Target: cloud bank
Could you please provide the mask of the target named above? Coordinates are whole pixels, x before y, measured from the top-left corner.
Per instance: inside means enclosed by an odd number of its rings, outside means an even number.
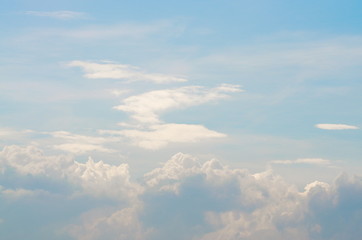
[[[214,159],[203,162],[190,155],[178,153],[160,167],[152,170],[137,181],[132,180],[127,164],[111,165],[90,159],[84,164],[65,156],[57,155],[47,155],[40,149],[33,147],[7,146],[0,154],[0,162],[2,170],[1,179],[11,175],[28,179],[24,182],[18,182],[16,187],[6,181],[2,181],[0,196],[9,206],[18,206],[37,199],[49,200],[57,196],[67,203],[76,202],[83,196],[101,201],[91,207],[86,209],[74,216],[70,216],[63,222],[59,222],[56,214],[40,220],[39,226],[50,225],[52,230],[63,229],[62,234],[76,240],[123,239],[153,240],[168,239],[184,240],[188,239],[207,240],[215,239],[236,240],[244,239],[251,240],[262,239],[281,240],[286,239],[309,240],[332,239],[358,239],[362,233],[362,177],[341,175],[331,184],[316,181],[309,184],[301,191],[271,171],[252,173],[245,169],[236,169],[226,166]],[[66,191],[47,187],[46,182],[56,182],[68,186]],[[6,224],[10,216],[2,215],[3,224]],[[16,216],[21,224],[22,213],[20,209]],[[37,238],[28,233],[29,239]],[[36,188],[30,184],[36,180]]]

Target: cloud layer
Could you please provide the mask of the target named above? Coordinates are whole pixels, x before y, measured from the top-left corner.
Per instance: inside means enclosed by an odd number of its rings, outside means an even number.
[[[78,240],[119,239],[132,239],[145,240],[168,239],[184,240],[189,239],[205,240],[218,239],[235,240],[246,239],[251,240],[264,239],[279,240],[288,239],[309,240],[332,239],[358,239],[361,233],[362,211],[362,177],[349,177],[345,174],[338,177],[334,183],[312,182],[301,191],[271,171],[252,173],[245,169],[234,169],[224,165],[217,160],[201,161],[190,155],[178,153],[160,167],[145,174],[143,178],[136,182],[131,178],[127,164],[110,165],[101,161],[96,162],[91,159],[82,164],[68,157],[44,154],[42,150],[34,147],[7,146],[0,154],[2,172],[0,179],[11,175],[26,178],[28,182],[19,182],[16,188],[6,181],[2,181],[3,185],[0,190],[0,197],[9,204],[19,204],[36,199],[50,199],[55,196],[62,197],[66,203],[75,202],[83,196],[93,199],[98,199],[103,201],[68,219],[60,226],[55,217],[44,219],[40,224],[56,224],[55,229],[63,229],[62,233]],[[67,191],[47,187],[46,182],[55,182],[67,185]],[[30,187],[29,182],[37,181],[37,188]],[[4,225],[10,216],[2,215]],[[18,212],[19,218],[24,213]]]

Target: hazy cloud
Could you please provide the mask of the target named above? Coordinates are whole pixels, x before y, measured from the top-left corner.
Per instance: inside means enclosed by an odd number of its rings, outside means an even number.
[[[114,152],[114,150],[106,147],[105,148],[105,144],[119,141],[119,138],[109,137],[108,138],[80,135],[64,131],[58,131],[54,132],[45,133],[51,136],[55,139],[60,140],[60,143],[53,143],[53,148],[56,149],[68,152],[75,154],[82,154],[93,151],[106,152]]]
[[[86,14],[82,12],[68,11],[26,11],[25,14],[30,15],[44,17],[57,18],[55,19],[67,20],[72,19],[83,18],[87,15]]]
[[[133,129],[117,131],[100,131],[100,133],[107,134],[118,135],[129,138],[132,144],[146,149],[155,150],[159,149],[166,146],[171,143],[191,143],[200,141],[204,139],[219,138],[226,137],[226,135],[215,131],[210,130],[205,127],[201,125],[183,124],[159,124],[150,126],[148,130],[143,130]]]

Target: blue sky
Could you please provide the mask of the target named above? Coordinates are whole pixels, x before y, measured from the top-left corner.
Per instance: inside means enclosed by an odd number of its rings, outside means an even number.
[[[360,234],[362,186],[361,173],[362,78],[362,5],[357,1],[221,1],[40,1],[3,1],[0,13],[2,34],[0,40],[0,148],[0,233],[1,239],[67,239],[85,240],[108,239],[224,239],[228,240],[251,239],[358,239]]]

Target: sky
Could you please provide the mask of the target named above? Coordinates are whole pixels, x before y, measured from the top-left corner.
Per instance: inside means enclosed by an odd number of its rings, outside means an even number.
[[[0,164],[0,240],[43,239],[66,240],[216,240],[288,240],[359,239],[362,233],[362,107],[362,20],[362,2],[349,0],[344,1],[228,0],[165,1],[65,0],[1,0],[0,16]]]

